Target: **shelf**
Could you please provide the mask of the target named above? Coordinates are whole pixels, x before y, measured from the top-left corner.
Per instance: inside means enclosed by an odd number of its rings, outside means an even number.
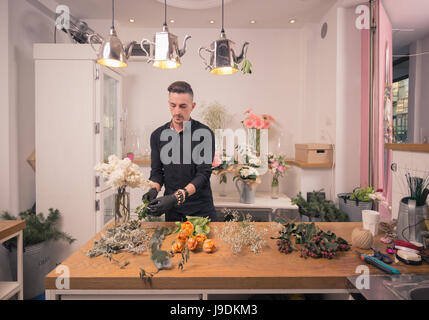
[[[331,163],[319,164],[313,164],[307,163],[293,159],[286,159],[286,162],[289,164],[302,168],[332,168],[333,166],[333,164]]]
[[[150,159],[146,159],[136,158],[132,161],[134,164],[141,165],[149,165],[151,164],[151,160]]]
[[[7,300],[12,297],[19,292],[20,288],[20,287],[18,282],[14,282],[10,281],[12,282],[0,282],[0,300]]]
[[[402,151],[421,152],[429,152],[429,144],[385,144],[385,148],[388,149],[398,151]]]
[[[24,229],[27,223],[23,220],[1,220],[0,223],[0,243],[2,243],[6,238],[6,240],[12,235]]]

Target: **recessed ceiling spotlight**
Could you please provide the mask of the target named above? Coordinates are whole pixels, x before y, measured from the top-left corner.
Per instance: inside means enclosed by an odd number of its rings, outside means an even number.
[[[254,20],[250,20],[250,21],[251,24],[255,24],[257,22]]]
[[[294,19],[290,19],[289,22],[291,24],[295,24],[296,22],[296,20]]]
[[[216,22],[214,20],[210,20],[210,24],[214,24]]]
[[[175,21],[176,20],[172,19],[171,18],[170,23],[175,23]]]
[[[135,21],[135,19],[134,18],[130,18],[129,21],[130,23],[134,23]]]

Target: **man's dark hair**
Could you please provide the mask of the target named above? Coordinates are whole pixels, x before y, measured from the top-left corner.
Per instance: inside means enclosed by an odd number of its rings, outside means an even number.
[[[191,87],[187,82],[181,81],[177,81],[173,83],[168,87],[168,92],[171,93],[178,93],[182,94],[183,93],[187,93],[191,95],[193,99],[193,91]]]

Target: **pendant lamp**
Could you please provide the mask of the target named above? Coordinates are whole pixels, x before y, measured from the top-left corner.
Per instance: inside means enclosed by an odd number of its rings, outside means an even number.
[[[162,32],[157,32],[154,38],[154,42],[152,42],[147,39],[143,39],[141,42],[141,49],[145,52],[147,57],[149,58],[147,62],[149,63],[153,63],[153,66],[162,69],[176,69],[181,65],[180,58],[185,54],[186,50],[186,42],[191,36],[187,35],[185,36],[182,49],[179,49],[178,40],[177,36],[169,32],[167,24],[167,1],[165,0],[164,3],[164,21],[163,28]],[[151,48],[151,55],[144,46],[145,42],[149,44]]]

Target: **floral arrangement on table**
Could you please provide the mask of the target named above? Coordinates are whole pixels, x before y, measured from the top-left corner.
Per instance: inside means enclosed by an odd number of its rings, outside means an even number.
[[[269,153],[268,158],[268,168],[269,170],[273,176],[272,183],[272,187],[278,187],[279,183],[279,178],[284,176],[284,174],[286,170],[292,168],[287,163],[284,155],[276,155],[272,153]]]
[[[365,187],[359,187],[354,190],[350,196],[350,200],[366,202],[374,201],[375,203],[379,203],[389,209],[389,205],[384,195],[383,194],[383,190],[378,188],[376,192],[372,187],[363,188]]]
[[[239,179],[250,186],[253,189],[255,189],[257,185],[261,183],[261,179],[257,170],[255,166],[249,165],[243,165],[238,167],[237,166],[233,180]]]
[[[200,108],[201,112],[199,114],[204,122],[210,129],[214,131],[217,129],[222,129],[226,127],[227,122],[230,117],[225,106],[221,105],[219,102],[215,101],[215,102],[207,104],[203,104]]]
[[[222,153],[216,150],[212,166],[212,173],[219,176],[219,182],[220,184],[225,183],[227,183],[227,178],[226,174],[234,171],[234,159],[231,157],[226,156],[222,155]]]
[[[115,201],[115,226],[118,218],[122,224],[130,221],[130,214],[129,201],[127,201],[126,187],[137,188],[143,188],[152,187],[152,182],[145,179],[142,173],[137,165],[132,163],[130,159],[128,158],[121,160],[115,155],[110,155],[108,158],[108,163],[100,163],[95,166],[95,170],[101,173],[104,178],[107,179],[107,185],[118,189]]]

